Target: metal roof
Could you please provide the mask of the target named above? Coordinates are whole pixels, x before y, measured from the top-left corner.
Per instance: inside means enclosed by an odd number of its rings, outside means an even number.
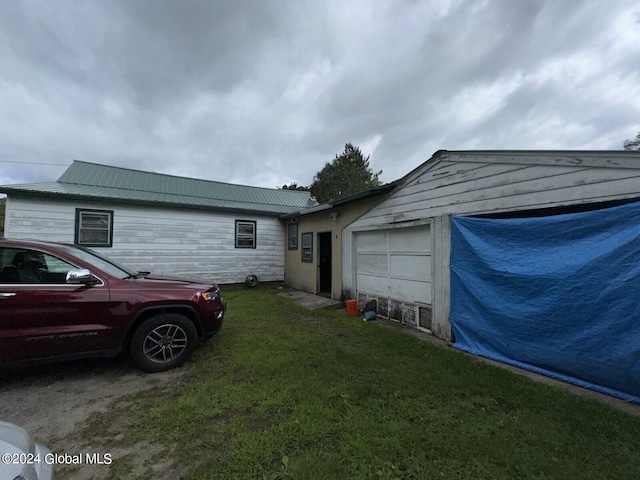
[[[326,210],[343,205],[355,202],[359,200],[385,194],[390,192],[395,188],[398,183],[398,179],[396,181],[377,187],[362,191],[352,195],[326,203],[314,206],[298,211],[286,213],[280,216],[281,220],[288,220],[288,219],[304,215],[312,214],[317,212]]]
[[[304,191],[270,189],[168,175],[103,165],[80,161],[75,161],[56,182],[0,186],[0,192],[10,194],[78,198],[126,203],[161,204],[173,206],[272,214],[281,214],[300,210],[309,206],[310,194]]]

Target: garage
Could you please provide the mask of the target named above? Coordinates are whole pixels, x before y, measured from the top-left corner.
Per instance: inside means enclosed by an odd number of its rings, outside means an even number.
[[[432,297],[432,269],[431,248],[432,242],[430,224],[409,227],[358,232],[355,243],[356,255],[357,287],[360,297],[367,301],[376,300],[379,313],[383,311],[392,318],[404,319],[408,323],[416,323],[415,305],[430,306]]]
[[[343,287],[357,296],[359,306],[376,298],[378,315],[424,329],[462,349],[551,375],[562,375],[591,388],[606,388],[610,393],[640,403],[640,374],[636,366],[640,357],[640,313],[635,266],[640,249],[626,251],[626,257],[618,253],[594,267],[580,263],[605,251],[607,239],[618,238],[620,245],[637,245],[640,212],[629,206],[640,199],[640,152],[620,151],[439,151],[399,181],[388,198],[346,227],[343,233]],[[471,218],[496,220],[495,235],[488,236],[481,227],[467,230],[473,249],[459,250],[460,224]],[[523,242],[535,242],[523,250],[515,240],[506,236],[506,223],[497,220],[509,218],[532,225],[520,233]],[[548,268],[532,277],[527,269],[512,277],[506,273],[520,265]],[[565,214],[573,215],[580,226],[570,236]],[[616,278],[610,266],[622,258],[628,258],[626,270],[621,266]],[[563,292],[557,303],[549,303],[547,292]],[[551,272],[558,268],[567,269],[549,285]],[[543,236],[547,220],[552,225]],[[608,208],[622,208],[620,215]],[[531,354],[523,357],[525,344]],[[469,290],[478,279],[476,291]],[[493,289],[495,278],[500,288]],[[521,285],[515,293],[510,288]]]

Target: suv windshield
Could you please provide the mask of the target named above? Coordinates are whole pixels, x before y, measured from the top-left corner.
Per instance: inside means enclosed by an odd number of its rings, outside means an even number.
[[[134,276],[137,273],[109,258],[98,253],[88,249],[64,244],[60,244],[59,249],[80,259],[94,266],[111,276],[123,279]]]

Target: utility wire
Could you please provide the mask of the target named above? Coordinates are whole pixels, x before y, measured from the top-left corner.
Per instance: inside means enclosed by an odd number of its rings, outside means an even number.
[[[48,163],[36,162],[26,162],[18,161],[0,160],[0,163],[9,163],[20,164],[39,165],[60,166],[69,166],[69,164]]]

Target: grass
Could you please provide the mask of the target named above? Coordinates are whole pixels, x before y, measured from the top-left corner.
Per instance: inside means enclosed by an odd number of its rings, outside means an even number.
[[[124,442],[162,445],[162,458],[170,457],[183,471],[183,478],[196,479],[628,479],[640,478],[640,419],[475,360],[456,351],[435,347],[414,337],[346,316],[343,310],[308,311],[276,295],[277,290],[261,289],[226,291],[229,307],[223,331],[198,351],[186,367],[190,371],[180,382],[136,395],[127,409],[129,420]],[[113,463],[112,477],[132,478],[125,459]],[[154,478],[151,472],[139,478]]]

